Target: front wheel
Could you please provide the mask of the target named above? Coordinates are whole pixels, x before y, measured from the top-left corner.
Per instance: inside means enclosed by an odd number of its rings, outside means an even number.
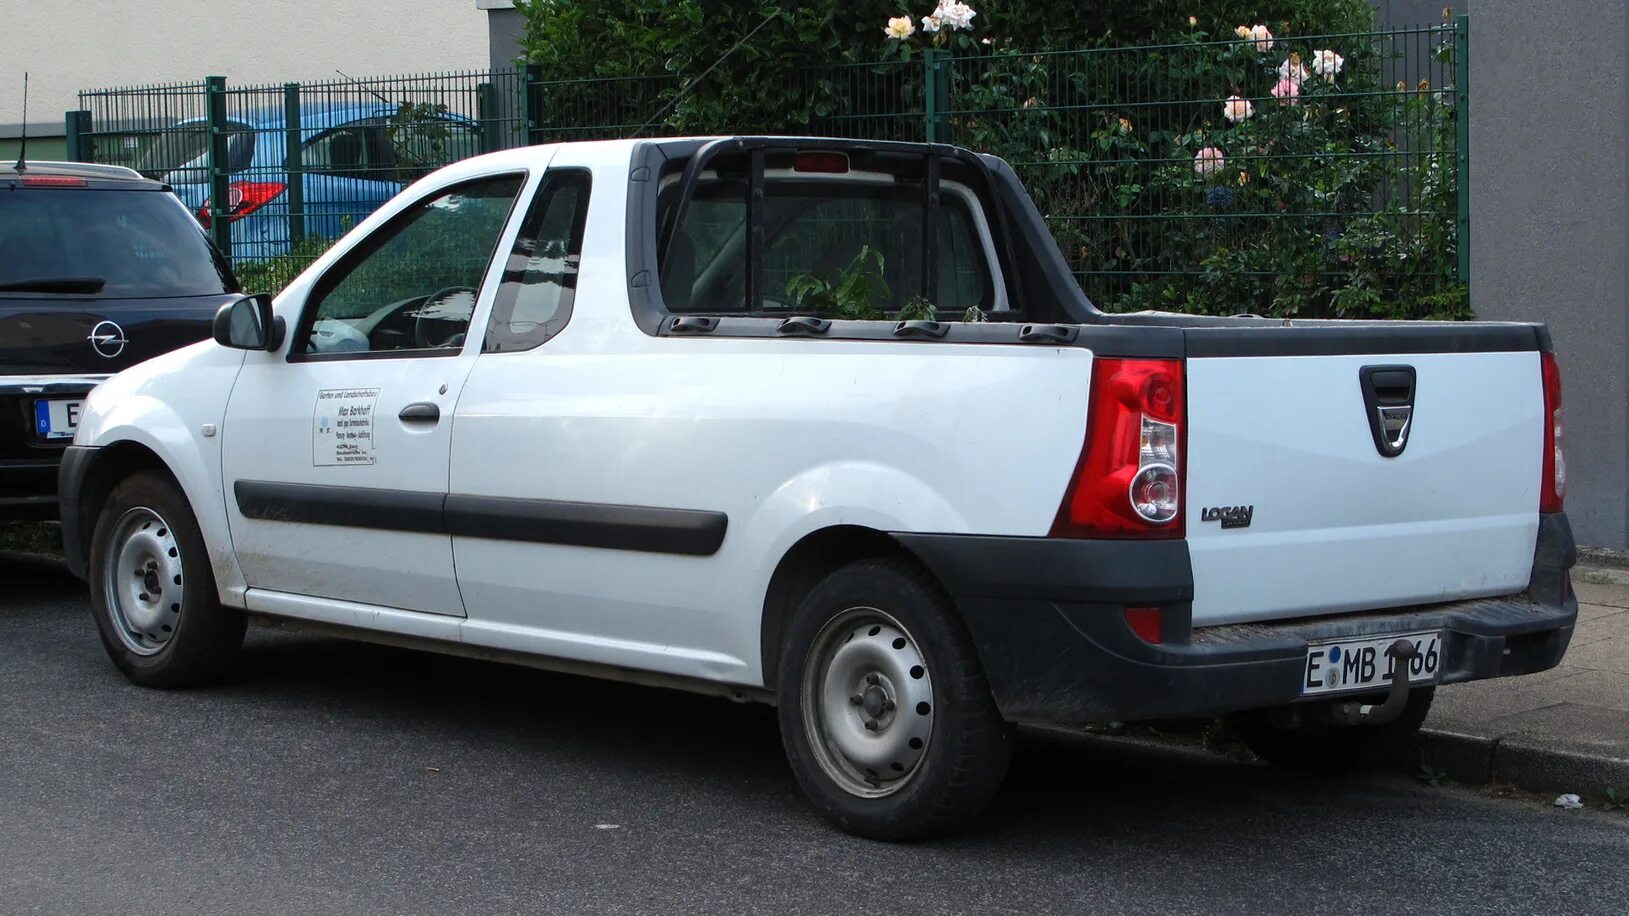
[[[970,639],[943,591],[927,573],[903,561],[874,560],[854,563],[832,573],[809,593],[796,611],[783,642],[778,684],[780,726],[787,754],[800,785],[819,811],[845,831],[874,839],[907,840],[946,832],[980,813],[1000,786],[1010,757],[1011,729],[1000,717]]]
[[[92,540],[89,573],[93,611],[103,645],[114,664],[135,684],[157,687],[190,687],[216,678],[236,656],[244,638],[245,622],[242,613],[220,606],[208,552],[189,504],[172,481],[155,472],[140,472],[115,486],[100,514]]]

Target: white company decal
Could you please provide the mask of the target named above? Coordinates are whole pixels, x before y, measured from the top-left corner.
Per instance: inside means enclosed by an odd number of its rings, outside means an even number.
[[[314,412],[312,450],[314,466],[373,465],[375,461],[373,446],[374,415],[379,389],[374,388],[319,389]]]

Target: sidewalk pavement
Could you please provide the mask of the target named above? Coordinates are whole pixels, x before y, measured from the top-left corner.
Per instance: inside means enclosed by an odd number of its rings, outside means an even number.
[[[1454,779],[1471,783],[1509,783],[1533,791],[1578,793],[1588,803],[1598,804],[1609,786],[1622,798],[1629,797],[1629,570],[1581,566],[1572,571],[1580,606],[1579,620],[1567,653],[1559,667],[1538,674],[1440,687],[1421,736],[1425,762]]]

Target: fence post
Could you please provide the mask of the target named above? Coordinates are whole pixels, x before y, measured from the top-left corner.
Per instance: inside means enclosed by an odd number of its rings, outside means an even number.
[[[287,178],[288,224],[290,247],[297,245],[305,237],[305,220],[303,190],[303,121],[301,112],[300,83],[290,82],[284,84],[285,158],[285,167]]]
[[[210,183],[209,216],[211,236],[220,253],[230,263],[232,258],[231,247],[229,168],[226,92],[225,78],[221,76],[206,77],[206,112],[209,134],[208,167]]]
[[[477,116],[480,134],[480,148],[482,153],[489,153],[498,150],[496,133],[497,123],[497,98],[494,84],[490,82],[483,82],[476,85],[477,101]]]
[[[1469,16],[1459,15],[1455,24],[1455,99],[1457,206],[1457,280],[1469,288],[1470,282],[1470,210],[1471,188],[1469,154],[1470,132],[1470,69]]]
[[[948,120],[949,98],[949,67],[950,53],[944,49],[928,48],[923,53],[925,140],[930,143],[950,142]]]
[[[524,103],[527,145],[537,145],[543,143],[542,106],[542,66],[537,64],[527,64],[524,69],[523,90],[525,94]]]
[[[91,112],[87,110],[72,110],[65,113],[66,157],[69,161],[80,162],[94,162],[94,151],[91,135]]]

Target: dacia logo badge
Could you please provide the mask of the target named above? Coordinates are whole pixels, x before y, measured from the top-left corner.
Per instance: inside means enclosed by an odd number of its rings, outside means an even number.
[[[1412,406],[1378,406],[1376,410],[1378,417],[1379,430],[1388,448],[1395,453],[1400,453],[1405,448],[1411,420]]]

